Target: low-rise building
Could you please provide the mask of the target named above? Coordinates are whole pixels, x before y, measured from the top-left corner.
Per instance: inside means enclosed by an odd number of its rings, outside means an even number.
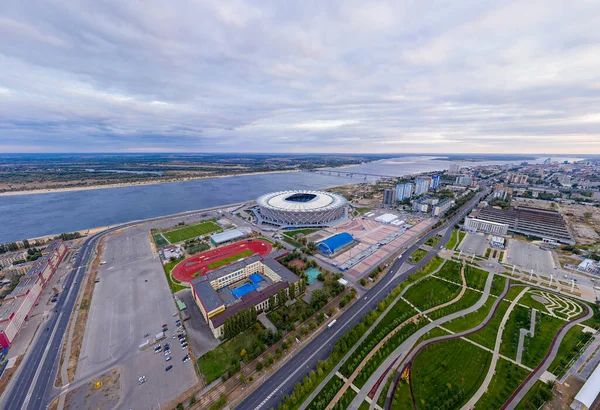
[[[478,219],[473,217],[465,217],[464,229],[469,231],[489,233],[499,235],[506,235],[508,231],[508,225],[503,223],[498,223],[485,220]]]
[[[497,236],[493,235],[490,241],[490,246],[494,248],[501,249],[505,249],[505,238],[500,236]]]
[[[251,231],[241,229],[232,229],[222,232],[214,234],[210,236],[210,241],[216,246],[222,245],[228,243],[234,242],[244,238],[250,235]]]

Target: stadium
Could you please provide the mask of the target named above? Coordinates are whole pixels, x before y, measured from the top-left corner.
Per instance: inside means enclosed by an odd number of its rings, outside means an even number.
[[[281,228],[294,227],[324,227],[333,225],[347,220],[347,214],[348,204],[346,199],[339,195],[322,191],[300,190],[289,190],[265,194],[257,199],[258,206],[255,210],[259,223],[276,226]]]

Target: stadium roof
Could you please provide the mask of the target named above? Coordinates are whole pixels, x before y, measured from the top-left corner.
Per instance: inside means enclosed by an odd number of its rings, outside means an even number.
[[[333,254],[339,249],[353,242],[353,236],[346,232],[343,232],[332,236],[318,243],[317,247],[321,250],[326,254]]]
[[[347,204],[347,200],[341,196],[336,194],[321,191],[303,190],[292,190],[288,191],[283,191],[266,194],[257,199],[257,203],[261,206],[279,210],[303,212],[307,212],[332,209],[333,208],[338,208]]]

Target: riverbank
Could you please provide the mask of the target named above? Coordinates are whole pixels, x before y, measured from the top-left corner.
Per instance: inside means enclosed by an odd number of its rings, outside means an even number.
[[[175,179],[158,181],[136,182],[117,184],[96,185],[77,187],[53,188],[42,188],[38,189],[14,191],[0,192],[0,196],[13,196],[37,194],[43,194],[63,192],[85,191],[112,188],[119,188],[154,185],[167,184],[199,180],[204,180],[235,177],[255,175],[275,174],[284,173],[296,173],[302,171],[296,170],[282,170],[280,171],[272,171],[252,172],[236,174],[226,175],[211,176],[180,178]]]

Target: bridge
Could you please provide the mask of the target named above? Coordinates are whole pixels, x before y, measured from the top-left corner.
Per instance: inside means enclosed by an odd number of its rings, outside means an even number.
[[[395,179],[397,178],[401,178],[401,176],[394,175],[394,176],[390,175],[386,175],[370,173],[355,172],[339,171],[332,170],[314,169],[301,169],[301,171],[315,173],[325,175],[341,176],[353,178],[351,177],[356,176],[364,176],[365,181],[367,177],[386,178],[391,178]]]

